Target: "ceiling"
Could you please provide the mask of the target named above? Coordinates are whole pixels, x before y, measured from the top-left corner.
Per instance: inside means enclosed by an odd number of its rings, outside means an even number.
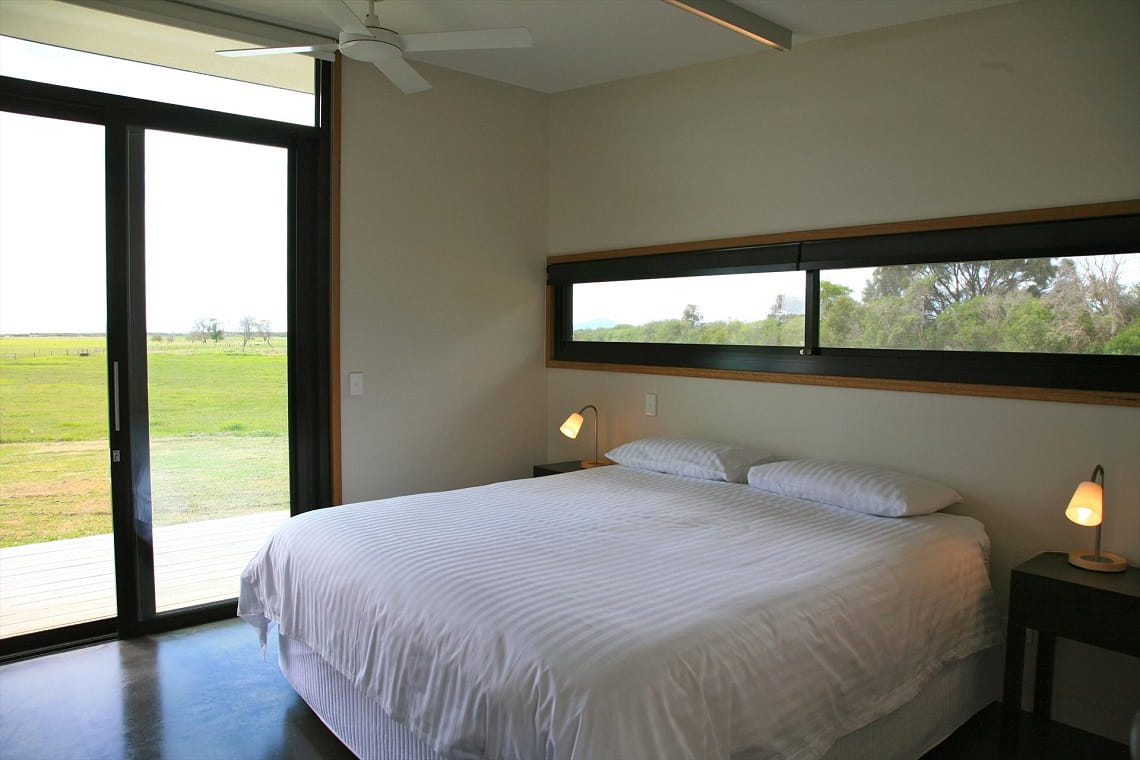
[[[778,53],[744,37],[657,0],[381,0],[376,11],[382,24],[401,33],[526,26],[534,36],[534,48],[513,50],[418,53],[409,58],[547,93],[561,91],[745,54],[793,55],[796,46],[816,40],[1006,4],[1014,0],[737,0],[733,2],[793,31],[792,53]],[[196,5],[335,37],[337,30],[315,3],[308,0],[183,0]],[[363,17],[367,0],[346,0]]]
[[[986,8],[1016,0],[730,0],[736,4],[793,31],[792,51],[783,54],[659,0],[378,0],[376,11],[381,24],[403,34],[517,26],[529,28],[534,41],[533,48],[408,54],[407,58],[547,93],[552,93],[742,55],[795,55],[796,48],[812,41]],[[169,23],[258,46],[313,43],[315,35],[336,39],[338,29],[321,10],[318,0],[62,0],[0,0],[0,11],[7,12],[9,30],[15,30],[17,18],[39,27],[28,33],[4,33],[89,50],[92,46],[58,39],[71,27],[71,33],[112,44],[107,19],[126,16]],[[298,58],[297,55],[233,59],[237,66],[253,67]],[[137,42],[119,45],[125,51],[134,51],[153,34],[143,26],[130,30]],[[214,69],[223,64],[203,60],[180,67],[227,75]],[[361,18],[367,10],[367,0],[345,0]],[[84,15],[110,11],[98,26]],[[98,51],[136,58],[133,52]],[[272,29],[267,38],[265,23],[288,29]],[[202,58],[221,58],[188,50]],[[204,20],[200,9],[227,14],[207,13]],[[198,44],[216,47],[203,38]]]

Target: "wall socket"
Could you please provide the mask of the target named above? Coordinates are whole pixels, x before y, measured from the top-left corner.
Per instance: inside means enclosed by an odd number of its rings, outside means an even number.
[[[645,416],[657,416],[657,394],[647,393],[645,394],[644,409]]]

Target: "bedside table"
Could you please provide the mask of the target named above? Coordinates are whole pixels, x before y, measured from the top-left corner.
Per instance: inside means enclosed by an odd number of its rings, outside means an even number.
[[[533,465],[533,477],[538,477],[566,473],[586,469],[582,465],[581,460],[572,460],[570,461]],[[602,467],[611,465],[614,463],[608,460],[603,460],[603,464],[597,465],[597,467]]]
[[[565,473],[577,471],[583,469],[581,460],[573,460],[561,462],[542,464],[533,466],[533,477],[539,477]]]
[[[1127,654],[1140,657],[1140,568],[1130,567],[1123,573],[1097,573],[1069,565],[1065,552],[1041,553],[1011,571],[1003,698],[1005,718],[1003,722],[1003,741],[1016,741],[1017,718],[1020,713],[1026,628],[1038,630],[1036,677],[1033,700],[1035,719],[1050,720],[1055,639],[1059,636]]]

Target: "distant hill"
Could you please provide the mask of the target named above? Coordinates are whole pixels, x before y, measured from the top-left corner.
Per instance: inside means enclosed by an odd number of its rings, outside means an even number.
[[[606,318],[597,318],[581,323],[575,323],[572,328],[576,330],[591,329],[602,329],[614,327],[618,324],[616,321]]]

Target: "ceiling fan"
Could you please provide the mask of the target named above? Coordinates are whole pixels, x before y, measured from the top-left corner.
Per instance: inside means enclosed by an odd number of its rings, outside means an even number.
[[[225,50],[215,52],[231,57],[296,53],[308,54],[331,61],[337,51],[352,59],[372,63],[406,95],[431,89],[431,84],[403,58],[404,53],[433,51],[519,48],[532,46],[532,39],[528,30],[522,27],[413,34],[402,35],[381,25],[374,11],[375,0],[368,0],[368,12],[362,21],[343,0],[313,0],[341,29],[338,41],[308,45]]]

